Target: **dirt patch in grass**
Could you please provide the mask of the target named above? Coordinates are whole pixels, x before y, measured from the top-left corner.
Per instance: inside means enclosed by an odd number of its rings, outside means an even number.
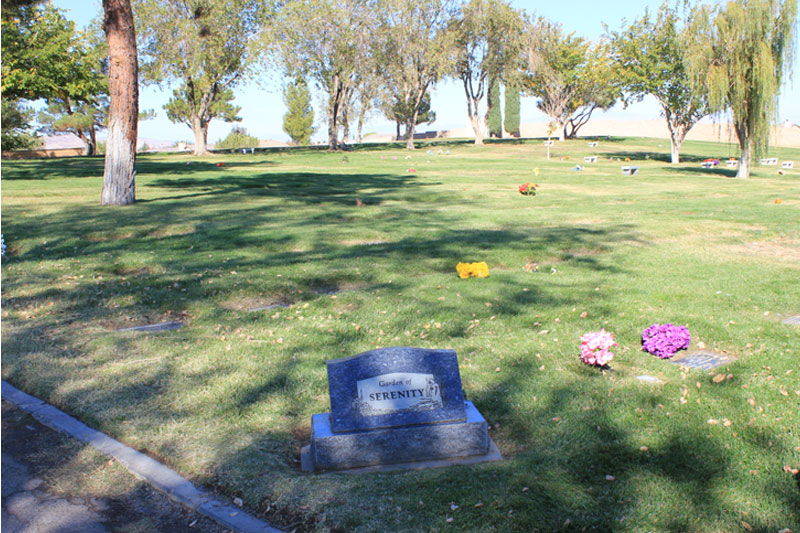
[[[374,240],[362,239],[353,239],[349,240],[342,240],[337,243],[344,246],[367,246],[387,244],[392,244],[391,241],[382,240],[378,239]]]
[[[90,242],[104,242],[122,240],[131,238],[134,236],[134,232],[130,231],[121,232],[117,231],[106,231],[102,232],[94,232],[86,234],[81,238],[84,240]]]
[[[166,237],[187,235],[195,232],[195,227],[190,225],[181,224],[179,225],[170,225],[157,228],[147,233],[147,237],[163,238]]]
[[[286,295],[275,294],[270,296],[235,296],[220,303],[220,307],[227,310],[234,311],[239,311],[266,308],[272,306],[281,307],[290,305],[291,301]]]
[[[756,260],[762,260],[766,258],[771,261],[800,268],[800,242],[796,240],[784,239],[775,239],[777,240],[758,242],[750,242],[734,245],[730,245],[723,247],[730,253],[747,257]]]

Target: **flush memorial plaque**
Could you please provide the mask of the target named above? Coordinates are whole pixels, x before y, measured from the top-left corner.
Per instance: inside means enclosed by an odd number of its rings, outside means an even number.
[[[331,412],[313,415],[311,444],[303,449],[302,463],[304,470],[341,470],[378,465],[395,465],[400,463],[413,468],[426,462],[470,458],[470,462],[502,459],[488,436],[487,423],[473,405],[464,400],[456,354],[452,351],[401,347],[393,347],[370,351],[352,357],[327,361]]]

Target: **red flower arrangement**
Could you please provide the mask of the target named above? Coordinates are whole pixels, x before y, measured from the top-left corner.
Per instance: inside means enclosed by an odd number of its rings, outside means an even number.
[[[538,184],[534,184],[529,182],[523,184],[518,187],[520,194],[533,196],[536,195],[536,187],[538,187]]]

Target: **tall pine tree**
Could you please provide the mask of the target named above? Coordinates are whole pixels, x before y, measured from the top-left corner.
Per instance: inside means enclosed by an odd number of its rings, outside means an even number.
[[[504,105],[505,103],[504,124],[504,129],[513,137],[520,137],[520,96],[519,87],[515,84],[506,85]]]
[[[502,120],[500,94],[500,84],[498,79],[495,77],[490,80],[489,93],[489,98],[487,114],[488,129],[490,137],[498,138],[502,138]]]
[[[311,99],[310,92],[304,79],[298,78],[292,83],[288,84],[284,90],[284,102],[288,110],[283,119],[283,129],[290,137],[295,145],[306,145],[310,144],[310,139],[315,130],[313,127],[314,117],[314,113],[311,103]]]

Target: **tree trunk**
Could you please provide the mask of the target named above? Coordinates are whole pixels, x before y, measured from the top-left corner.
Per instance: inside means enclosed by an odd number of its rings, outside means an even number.
[[[134,23],[130,0],[102,0],[105,17],[103,24],[108,44],[109,66],[109,93],[110,99],[103,185],[101,195],[101,205],[128,205],[135,202],[135,160],[138,129],[138,65]]]
[[[405,126],[406,132],[406,149],[411,150],[415,150],[414,139],[415,127],[417,115],[414,113],[412,118],[407,122]]]
[[[207,149],[207,137],[208,123],[204,124],[200,117],[196,115],[192,117],[192,127],[195,143],[194,155],[198,156],[209,155],[209,151]]]
[[[688,131],[684,128],[680,126],[674,126],[668,123],[669,124],[671,147],[671,164],[680,164],[680,152],[683,141]]]
[[[750,172],[752,153],[752,147],[748,139],[744,144],[741,149],[741,155],[737,173],[736,178],[750,178]]]
[[[89,130],[90,135],[87,150],[87,156],[95,156],[97,151],[97,143],[95,127],[91,126]]]
[[[339,76],[334,74],[332,89],[329,95],[328,116],[328,132],[329,136],[328,147],[331,150],[338,150],[339,109],[342,95],[342,89]]]
[[[753,151],[752,142],[748,134],[748,130],[746,124],[739,124],[734,126],[739,142],[741,150],[741,155],[736,178],[749,178],[750,174],[751,160]]]
[[[482,117],[478,115],[474,115],[470,117],[471,122],[475,135],[475,139],[474,144],[479,146],[484,144],[483,141]]]

